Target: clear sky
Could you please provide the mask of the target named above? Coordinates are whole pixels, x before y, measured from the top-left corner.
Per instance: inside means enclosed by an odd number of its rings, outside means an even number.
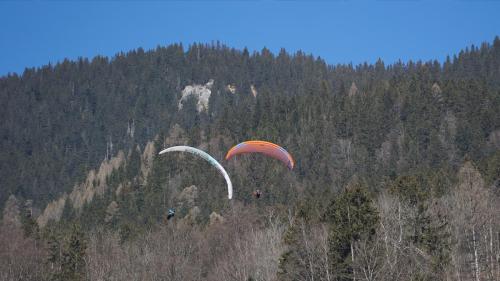
[[[247,47],[252,51],[266,47],[277,53],[282,47],[291,52],[299,50],[324,58],[329,64],[375,62],[380,56],[387,64],[396,61],[442,59],[472,44],[478,45],[485,41],[491,42],[496,35],[500,35],[500,0],[481,1],[433,0],[409,1],[337,1],[333,0],[313,1],[246,0],[234,1],[168,1],[137,2],[131,1],[28,1],[24,2],[0,0],[0,75],[15,72],[21,73],[25,67],[39,66],[59,61],[65,58],[92,57],[99,55],[112,56],[118,52],[131,50],[140,47],[150,49],[160,45],[182,42],[186,46],[194,42],[208,43],[218,40],[231,47],[240,48]]]

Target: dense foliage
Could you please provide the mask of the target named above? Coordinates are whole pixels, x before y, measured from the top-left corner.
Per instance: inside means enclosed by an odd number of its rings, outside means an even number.
[[[187,51],[179,44],[148,51],[140,49],[110,59],[102,57],[63,62],[34,69],[26,69],[22,75],[13,74],[0,79],[1,122],[0,129],[0,202],[4,203],[9,194],[35,199],[35,205],[44,204],[82,179],[86,172],[117,151],[144,144],[162,132],[166,133],[174,123],[178,123],[190,133],[190,144],[199,145],[201,129],[206,142],[221,136],[230,140],[228,145],[244,140],[260,138],[280,143],[292,152],[297,161],[297,177],[310,188],[346,178],[355,173],[367,176],[396,173],[419,167],[437,167],[450,164],[456,166],[466,154],[475,159],[482,159],[492,152],[486,144],[489,134],[500,127],[499,107],[500,39],[496,38],[493,43],[467,49],[441,65],[437,62],[409,62],[385,66],[380,60],[375,64],[329,66],[322,60],[300,52],[290,56],[283,50],[277,56],[264,49],[259,53],[250,54],[247,50],[239,51],[219,45],[191,45]],[[190,84],[205,84],[210,78],[215,80],[208,114],[194,114],[189,106],[179,113],[176,105],[183,87]],[[400,142],[389,158],[378,162],[377,153],[386,141]],[[225,87],[229,84],[236,86],[238,94],[230,95]],[[251,84],[259,93],[255,100],[251,94]],[[127,134],[127,128],[133,125],[136,132]],[[227,146],[221,146],[220,153],[226,152]]]

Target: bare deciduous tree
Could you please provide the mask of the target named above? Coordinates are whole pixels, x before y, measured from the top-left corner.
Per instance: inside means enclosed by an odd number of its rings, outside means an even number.
[[[477,169],[470,162],[466,162],[460,170],[458,175],[459,183],[448,199],[450,214],[452,218],[452,225],[453,235],[456,241],[455,247],[453,248],[452,259],[455,272],[455,276],[457,280],[466,280],[473,279],[477,281],[484,280],[499,280],[498,270],[499,264],[495,261],[495,255],[498,255],[498,245],[499,241],[494,236],[499,234],[498,205],[498,198],[486,187],[481,175]]]
[[[44,266],[44,259],[46,256],[46,252],[40,242],[30,237],[26,237],[17,217],[8,217],[12,214],[18,216],[19,212],[16,206],[12,205],[10,210],[4,211],[4,217],[0,227],[0,280],[10,281],[29,280],[43,280],[46,276],[46,272]]]

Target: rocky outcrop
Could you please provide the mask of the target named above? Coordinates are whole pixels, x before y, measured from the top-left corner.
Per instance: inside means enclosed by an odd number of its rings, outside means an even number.
[[[236,93],[236,86],[234,85],[229,84],[226,86],[226,90],[231,93],[234,94]]]
[[[189,85],[184,88],[182,92],[182,96],[178,104],[179,111],[183,108],[183,104],[188,98],[192,97],[197,100],[197,111],[200,112],[204,111],[208,111],[209,101],[211,94],[211,89],[215,81],[211,79],[204,85]]]
[[[434,83],[431,88],[431,92],[435,100],[439,103],[443,102],[442,90],[441,90],[440,86],[436,83]]]
[[[133,119],[130,123],[130,121],[128,122],[127,131],[127,136],[131,137],[129,138],[134,138],[135,130],[135,120]]]
[[[224,218],[222,216],[215,212],[212,212],[209,217],[210,219],[210,220],[209,224],[212,225],[225,222],[224,221]]]
[[[255,99],[257,97],[258,93],[254,85],[251,85],[251,92]]]

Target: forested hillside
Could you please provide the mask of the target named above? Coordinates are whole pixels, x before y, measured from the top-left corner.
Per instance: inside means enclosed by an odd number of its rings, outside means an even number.
[[[488,144],[499,125],[498,94],[500,70],[500,42],[498,38],[492,44],[469,48],[442,64],[435,62],[410,62],[386,66],[380,61],[373,65],[347,65],[329,66],[324,61],[302,53],[291,55],[283,51],[276,56],[266,50],[252,54],[217,45],[192,45],[187,51],[176,45],[145,52],[141,49],[109,59],[101,57],[64,62],[35,69],[28,69],[21,75],[11,75],[0,79],[1,120],[1,149],[0,202],[4,203],[9,194],[35,199],[35,204],[44,204],[82,179],[87,171],[98,166],[101,161],[122,149],[127,150],[137,144],[141,146],[177,123],[193,135],[198,131],[204,131],[207,142],[222,135],[232,143],[250,138],[263,138],[280,143],[291,150],[297,160],[297,176],[300,181],[325,183],[338,178],[338,173],[347,178],[354,172],[366,175],[403,171],[416,167],[437,167],[444,163],[456,166],[466,153],[474,159],[481,159],[490,154],[497,143]],[[195,114],[188,107],[179,112],[177,104],[183,89],[186,85],[207,83],[211,78],[214,82],[208,113]],[[377,150],[393,146],[398,140],[401,144],[398,153],[390,153],[394,161],[377,161]],[[350,159],[341,158],[339,144],[352,143]],[[192,136],[189,144],[197,145],[199,138]],[[228,92],[227,85],[235,86],[235,95]],[[257,99],[252,97],[252,84],[258,93]],[[130,134],[130,125],[136,129]]]
[[[283,49],[277,56],[266,49],[252,54],[219,45],[173,45],[149,51],[140,49],[110,58],[80,59],[28,70],[21,75],[10,75],[0,79],[0,144],[0,204],[3,208],[0,267],[5,280],[98,280],[102,279],[179,280],[494,280],[500,279],[500,39],[496,37],[492,44],[485,43],[480,47],[472,46],[443,62],[409,62],[330,66],[321,59],[302,53],[289,54]],[[234,144],[251,139],[268,140],[279,144],[292,154],[297,165],[291,171],[276,160],[257,155],[245,155],[224,162],[224,155]],[[227,200],[224,179],[210,165],[193,156],[178,154],[156,156],[161,149],[175,145],[188,145],[204,149],[222,163],[234,184],[234,199]],[[173,206],[178,210],[174,219],[166,221],[166,211]],[[259,200],[250,195],[256,188],[264,192]],[[25,249],[18,254],[10,241],[15,241]]]

